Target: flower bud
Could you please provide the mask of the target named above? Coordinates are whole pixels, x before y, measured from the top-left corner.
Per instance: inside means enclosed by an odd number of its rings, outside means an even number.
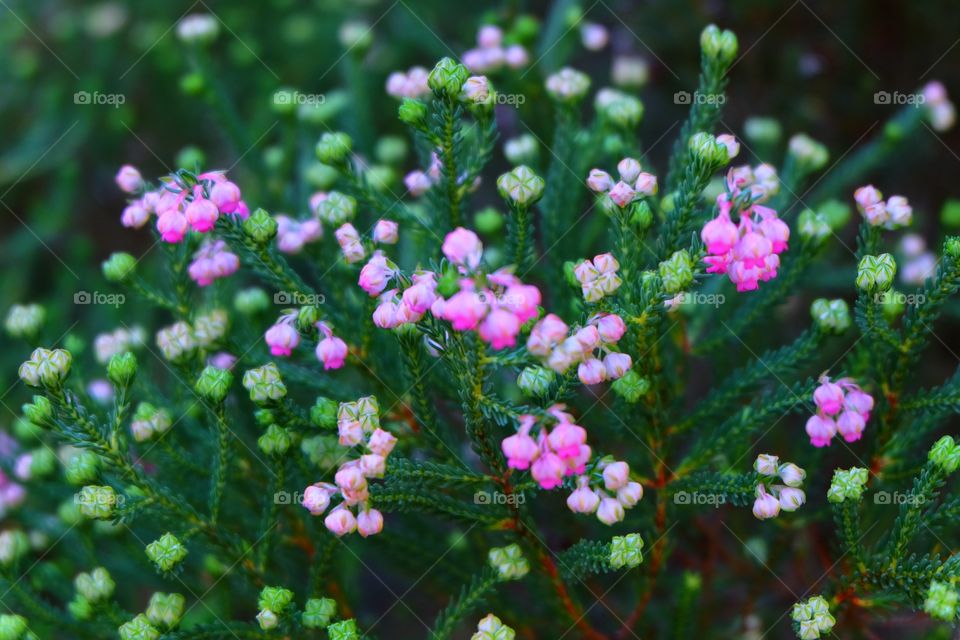
[[[250,400],[259,405],[269,404],[282,398],[286,395],[286,388],[282,380],[278,369],[275,363],[269,363],[260,367],[246,371],[243,377],[243,386],[250,392]]]
[[[102,263],[102,271],[104,276],[108,281],[115,282],[123,282],[134,274],[137,261],[131,254],[123,252],[114,252],[107,260]]]
[[[819,246],[832,233],[832,229],[824,217],[811,209],[806,209],[799,214],[797,222],[797,231],[801,239],[810,243],[814,246]]]
[[[700,42],[702,53],[708,58],[719,60],[726,66],[730,65],[736,57],[738,50],[738,41],[735,34],[728,30],[720,30],[717,26],[710,24],[701,32]]]
[[[264,209],[258,208],[244,221],[242,226],[244,233],[254,241],[258,245],[265,245],[276,236],[277,232],[278,224]]]
[[[411,98],[404,98],[398,109],[398,116],[401,121],[408,125],[417,129],[421,130],[426,128],[426,119],[428,112],[426,105],[419,100]]]
[[[501,580],[516,580],[521,578],[529,572],[529,565],[518,545],[516,543],[503,547],[491,548],[488,554],[488,560],[491,566],[497,570]]]
[[[516,165],[531,164],[535,163],[539,155],[539,144],[536,138],[530,134],[523,134],[517,137],[504,141],[503,149],[504,155],[510,163]]]
[[[164,572],[168,572],[174,569],[186,556],[188,552],[185,546],[177,539],[179,538],[168,532],[163,534],[160,538],[148,544],[145,549],[147,557],[155,564],[158,569]]]
[[[531,366],[523,369],[518,377],[517,382],[520,389],[527,395],[533,397],[542,396],[548,393],[556,379],[556,375],[554,371],[545,367]]]
[[[20,338],[32,338],[39,334],[45,321],[46,313],[44,306],[34,304],[27,305],[12,305],[5,320],[5,329],[11,337]]]
[[[327,632],[330,640],[361,640],[361,635],[354,619],[348,619],[332,624],[327,627]]]
[[[468,69],[448,57],[443,57],[435,66],[428,76],[428,85],[437,97],[453,100],[458,98],[469,75]]]
[[[572,68],[566,67],[549,76],[546,81],[546,88],[549,95],[555,100],[562,103],[575,103],[584,97],[590,86],[591,82],[589,76]]]
[[[39,347],[32,352],[29,360],[21,364],[19,371],[20,378],[28,385],[36,387],[42,387],[58,388],[69,373],[72,362],[72,357],[69,351],[62,349],[49,350]]]
[[[497,186],[500,194],[505,200],[510,201],[521,207],[529,207],[538,201],[543,193],[545,181],[524,164],[500,176],[497,181]]]
[[[134,619],[120,626],[118,630],[120,639],[123,640],[158,640],[160,633],[156,628],[152,626],[147,618],[144,614],[138,614]]]
[[[293,591],[282,587],[275,587],[267,586],[262,589],[258,598],[258,607],[261,609],[268,609],[278,614],[282,614],[292,602],[294,597]]]
[[[867,255],[862,258],[858,266],[858,271],[856,282],[858,288],[869,293],[882,293],[888,290],[892,285],[896,271],[897,265],[892,255],[885,253],[878,256]]]
[[[774,118],[753,116],[746,119],[744,123],[744,133],[745,137],[755,144],[768,145],[774,145],[780,140],[782,131],[781,124]]]
[[[68,483],[72,485],[81,486],[92,482],[96,480],[99,474],[100,466],[100,459],[98,455],[90,451],[83,451],[81,450],[72,456],[67,462],[65,466],[65,476]]]
[[[642,552],[644,544],[640,534],[635,533],[624,536],[615,536],[611,539],[610,548],[609,565],[615,569],[619,569],[624,567],[631,568],[635,568],[643,561]]]
[[[339,403],[331,399],[322,396],[317,398],[314,405],[310,411],[310,421],[316,426],[322,428],[331,429],[337,426],[337,414]]]
[[[228,393],[233,380],[233,375],[230,371],[212,366],[207,366],[201,373],[195,385],[195,390],[202,398],[216,404],[222,403],[225,399]]]
[[[960,259],[960,237],[956,236],[950,236],[945,241],[943,247],[944,256],[945,255],[955,260]]]
[[[821,330],[829,333],[842,334],[850,327],[851,321],[848,304],[841,299],[828,300],[824,298],[818,298],[811,305],[811,315],[816,326]]]
[[[860,500],[865,486],[868,479],[868,470],[864,468],[859,468],[855,467],[848,470],[843,470],[839,469],[835,470],[830,487],[827,494],[828,501],[832,503],[841,503],[848,499]]]
[[[806,476],[806,472],[794,463],[784,463],[777,468],[777,473],[784,483],[789,487],[795,488],[801,486]]]
[[[112,486],[100,485],[85,485],[76,497],[81,515],[89,519],[105,520],[111,518],[118,503],[118,497]]]
[[[107,375],[110,381],[118,388],[124,388],[130,385],[133,381],[138,369],[138,365],[136,357],[132,352],[125,352],[125,353],[113,355],[108,362]]]
[[[480,620],[477,626],[477,632],[471,636],[471,640],[514,640],[515,636],[515,631],[508,626],[504,625],[499,618],[492,614],[489,614]]]
[[[342,47],[349,52],[363,53],[372,45],[373,41],[372,27],[364,21],[356,20],[352,20],[343,23],[338,30],[338,39]]]
[[[779,460],[777,456],[766,454],[760,454],[755,461],[754,468],[759,475],[768,476],[773,476],[777,475]]]
[[[258,448],[269,456],[282,456],[288,451],[292,441],[290,434],[286,429],[275,424],[268,425],[267,432],[258,438]]]
[[[336,602],[330,598],[311,598],[306,601],[304,610],[301,620],[304,626],[309,629],[322,629],[326,628],[336,613]]]
[[[77,591],[83,598],[92,603],[108,600],[112,595],[115,588],[115,584],[107,570],[102,567],[97,567],[89,573],[81,573],[76,576],[74,580],[74,584]]]
[[[689,253],[685,250],[680,250],[673,253],[669,259],[659,264],[659,273],[663,284],[664,290],[668,293],[675,294],[685,290],[691,286],[693,282],[693,266]]]
[[[0,640],[21,640],[28,631],[28,625],[27,621],[23,616],[8,614],[0,614]]]
[[[636,403],[649,392],[650,386],[649,380],[632,369],[611,384],[611,389],[619,396],[629,403]]]
[[[327,194],[327,198],[317,206],[317,214],[320,219],[336,227],[338,227],[351,220],[355,217],[357,204],[356,200],[352,197],[336,191],[332,191]]]
[[[145,614],[151,624],[166,629],[173,629],[178,625],[184,613],[185,600],[183,595],[176,593],[165,594],[158,592],[154,592],[150,599]]]
[[[933,580],[930,584],[923,607],[925,612],[932,617],[949,622],[953,622],[957,616],[960,599],[960,592],[949,582]]]
[[[960,448],[951,436],[943,436],[934,444],[929,453],[928,458],[932,463],[940,467],[945,473],[949,474],[955,472],[960,465]]]
[[[26,419],[33,424],[40,427],[48,427],[52,424],[53,410],[51,402],[44,396],[34,395],[31,403],[24,404],[21,408]]]
[[[240,313],[247,315],[252,315],[267,310],[270,306],[270,299],[267,293],[263,289],[256,287],[239,290],[234,297],[233,306]]]
[[[341,132],[326,132],[320,138],[315,149],[316,156],[321,163],[333,166],[341,165],[348,160],[352,149],[352,140],[348,134]]]
[[[829,159],[829,153],[826,147],[822,144],[806,135],[801,133],[793,136],[788,143],[789,153],[793,156],[800,167],[806,172],[811,172],[816,171],[824,167],[827,163]]]
[[[28,552],[30,548],[29,538],[23,531],[17,530],[7,530],[0,533],[0,566],[7,566],[15,562]]]
[[[727,147],[723,144],[717,141],[716,137],[707,133],[699,132],[690,137],[688,147],[700,161],[711,167],[722,167],[727,165],[730,159]]]
[[[781,511],[792,512],[796,510],[805,503],[805,494],[801,489],[793,487],[784,487],[780,489],[778,497]]]

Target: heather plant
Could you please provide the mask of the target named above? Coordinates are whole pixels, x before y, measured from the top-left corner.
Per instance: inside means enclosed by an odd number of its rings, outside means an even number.
[[[497,638],[757,637],[782,623],[800,638],[855,636],[869,619],[909,610],[952,626],[958,615],[960,567],[949,547],[960,505],[949,480],[960,465],[960,444],[942,431],[957,407],[960,377],[919,389],[916,378],[940,313],[960,284],[960,238],[947,237],[936,255],[913,233],[910,194],[885,196],[865,178],[925,128],[944,130],[954,123],[953,107],[940,83],[927,83],[875,136],[831,165],[827,148],[804,133],[790,138],[784,158],[754,155],[749,140],[722,129],[721,111],[739,44],[734,33],[709,25],[700,36],[702,74],[667,165],[652,166],[636,133],[645,108],[631,89],[604,87],[583,71],[562,67],[531,89],[531,23],[481,26],[475,49],[390,74],[381,99],[395,101],[407,139],[364,131],[365,140],[328,126],[337,105],[301,103],[293,88],[269,96],[295,140],[302,120],[323,123],[312,162],[290,162],[237,179],[235,170],[188,165],[153,178],[130,164],[118,168],[115,185],[130,198],[118,224],[155,238],[156,257],[114,253],[101,268],[110,292],[158,310],[156,327],[123,323],[84,340],[44,341],[44,307],[26,304],[10,310],[5,327],[25,356],[18,377],[36,393],[23,405],[16,432],[23,450],[0,478],[6,525],[0,536],[1,640],[27,638]],[[220,29],[212,15],[191,15],[176,28],[187,58],[228,136],[245,137],[206,50]],[[555,119],[551,139],[499,137],[500,109],[530,101]],[[706,585],[752,603],[742,617],[697,614]],[[833,297],[819,297],[810,274],[831,267],[845,274]],[[370,46],[370,29],[349,23],[340,31],[347,54]],[[714,558],[705,539],[732,535],[740,556]],[[759,564],[767,593],[754,591],[741,575],[742,563]],[[604,27],[590,23],[581,34],[588,50],[606,46]],[[803,318],[798,336],[775,319],[784,305]],[[308,193],[306,173],[322,174],[323,188]],[[854,249],[839,238],[852,225],[859,229]],[[829,453],[839,448],[851,462],[843,469]],[[408,611],[402,622],[384,620],[396,608]],[[897,276],[916,293],[895,291]],[[511,168],[491,171],[500,154]],[[828,541],[812,550],[816,530]],[[714,531],[699,518],[713,512]]]

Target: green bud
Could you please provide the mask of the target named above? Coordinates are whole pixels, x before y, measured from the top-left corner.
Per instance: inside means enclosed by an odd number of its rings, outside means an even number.
[[[188,552],[185,546],[177,539],[179,538],[168,532],[163,534],[160,538],[148,544],[145,550],[148,559],[155,564],[157,568],[164,572],[168,572],[175,568],[186,556]]]
[[[960,237],[956,236],[949,236],[945,241],[943,247],[943,254],[955,260],[960,259]]]
[[[954,199],[949,199],[944,202],[941,210],[940,219],[942,223],[946,226],[954,228],[960,227],[960,200]]]
[[[8,529],[0,533],[0,566],[8,566],[23,557],[30,549],[29,537],[22,530]]]
[[[349,158],[352,150],[352,140],[349,135],[343,132],[326,132],[320,138],[316,146],[315,151],[317,157],[320,162],[324,164],[335,166],[344,164]]]
[[[322,428],[331,429],[337,427],[337,414],[339,403],[326,397],[320,396],[316,400],[310,411],[310,421],[316,426]]]
[[[276,613],[268,609],[262,609],[256,616],[257,622],[262,630],[267,631],[276,627],[279,623],[279,618]]]
[[[810,209],[806,209],[799,214],[797,224],[798,233],[801,239],[809,242],[814,246],[819,246],[832,233],[832,229],[826,220],[822,216]]]
[[[53,413],[53,409],[49,399],[44,396],[34,395],[32,403],[22,404],[22,410],[26,419],[33,424],[40,427],[49,427],[52,423]]]
[[[885,253],[878,256],[867,255],[862,258],[858,266],[858,271],[856,282],[858,288],[869,293],[881,293],[888,290],[892,286],[896,270],[896,263],[892,255]]]
[[[643,103],[636,97],[624,92],[614,89],[607,88],[599,90],[594,103],[598,116],[620,128],[632,129],[638,125],[644,113]]]
[[[354,619],[348,619],[332,624],[327,627],[327,631],[330,640],[360,640],[361,636]]]
[[[68,483],[77,486],[82,486],[95,481],[98,477],[100,469],[100,459],[98,455],[90,451],[85,451],[81,450],[69,458],[65,466],[65,476]]]
[[[146,612],[146,616],[151,624],[164,629],[173,629],[178,625],[184,613],[185,601],[184,597],[180,594],[176,593],[167,594],[156,592],[150,598]]]
[[[556,375],[554,371],[544,367],[534,366],[524,368],[519,375],[517,382],[518,386],[526,395],[534,397],[546,395],[556,380]]]
[[[715,59],[721,62],[726,66],[730,65],[736,57],[738,50],[738,41],[735,34],[728,30],[721,30],[716,26],[711,24],[706,27],[701,34],[700,42],[702,53],[708,58]]]
[[[958,612],[958,604],[960,604],[960,593],[951,583],[947,582],[934,580],[930,584],[924,606],[924,610],[932,617],[948,622],[954,622]]]
[[[728,150],[723,144],[717,141],[715,136],[702,132],[697,132],[689,139],[688,146],[689,150],[702,162],[711,167],[719,168],[727,165],[730,159]]]
[[[94,612],[91,603],[81,596],[77,594],[67,605],[67,609],[71,616],[78,620],[86,620],[90,619]]]
[[[504,155],[509,162],[515,165],[532,164],[536,162],[539,156],[539,144],[536,138],[532,135],[528,133],[505,141],[503,147]]]
[[[437,97],[452,100],[458,99],[464,84],[469,76],[468,70],[461,64],[448,57],[444,57],[438,62],[430,73],[428,79],[428,85]]]
[[[115,584],[107,570],[102,567],[97,567],[89,573],[81,573],[76,576],[74,580],[75,587],[80,596],[92,603],[108,600],[113,595],[115,588]]]
[[[932,447],[928,455],[928,459],[948,474],[955,472],[960,466],[960,448],[951,436],[943,436]]]
[[[514,640],[516,636],[515,631],[511,628],[503,623],[498,617],[493,614],[489,614],[480,620],[477,626],[477,632],[471,636],[471,640]]]
[[[43,326],[46,316],[45,308],[37,303],[27,305],[12,305],[5,319],[5,329],[11,337],[20,338],[32,338],[38,335]]]
[[[285,396],[287,391],[276,364],[271,362],[260,367],[246,371],[243,377],[243,386],[249,391],[251,400],[258,405],[267,404],[279,400]]]
[[[160,636],[160,632],[153,626],[150,623],[146,616],[142,614],[138,614],[134,619],[120,626],[118,630],[119,634],[121,640],[157,640]]]
[[[105,520],[111,518],[120,499],[112,487],[105,485],[85,485],[76,497],[82,516],[89,519]]]
[[[516,580],[525,576],[529,571],[529,565],[519,546],[515,543],[504,547],[492,548],[488,554],[488,560],[491,566],[496,569],[501,580]]]
[[[632,568],[639,566],[643,559],[642,555],[642,551],[644,544],[640,534],[635,533],[624,536],[616,536],[612,538],[610,545],[610,552],[609,563],[613,568],[618,569],[625,567]]]
[[[39,348],[33,351],[29,359],[21,364],[18,372],[21,379],[30,386],[51,388],[58,389],[69,374],[72,363],[72,356],[69,351],[62,349],[55,349],[51,350]]]
[[[410,98],[404,98],[401,103],[398,109],[398,116],[401,121],[415,129],[422,130],[426,128],[426,119],[428,112],[426,105],[422,102],[416,99]]]
[[[814,596],[804,602],[799,602],[794,605],[791,615],[796,624],[796,628],[801,639],[814,639],[831,635],[831,631],[836,621],[829,611],[829,603],[821,596]]]
[[[135,269],[137,261],[131,254],[122,252],[114,252],[107,260],[102,263],[102,271],[104,276],[108,281],[115,282],[123,282],[135,273]]]
[[[487,207],[476,214],[474,218],[474,226],[479,233],[486,235],[491,235],[496,233],[501,230],[504,224],[504,218],[503,214],[492,207]]]
[[[822,219],[827,223],[832,230],[836,231],[844,227],[851,218],[851,207],[847,204],[838,200],[828,200],[820,206],[817,212]]]
[[[813,302],[810,309],[814,322],[819,329],[829,333],[842,334],[848,329],[851,323],[851,319],[847,303],[841,299],[828,300],[820,297]]]
[[[258,245],[265,245],[271,241],[277,234],[278,223],[272,218],[268,212],[261,208],[257,208],[243,223],[243,231],[249,237]]]
[[[892,288],[880,294],[875,294],[874,301],[880,305],[883,313],[888,320],[893,321],[904,312],[905,308],[906,297],[901,293]]]
[[[138,364],[136,356],[131,352],[126,352],[121,354],[116,354],[111,357],[108,363],[107,370],[107,375],[110,381],[118,388],[124,388],[129,386],[133,381],[138,369]]]
[[[325,629],[336,613],[336,603],[333,599],[327,598],[311,598],[306,601],[304,611],[301,619],[303,626],[309,629]]]
[[[829,159],[829,152],[825,145],[813,139],[805,134],[800,133],[793,136],[788,143],[789,152],[794,158],[804,172],[812,172],[823,168],[827,163]]]
[[[693,284],[693,265],[689,253],[685,250],[680,250],[673,253],[669,259],[659,264],[659,272],[663,285],[664,289],[667,293],[675,294],[685,290]]]
[[[546,81],[546,89],[551,98],[558,102],[572,104],[583,98],[589,89],[591,82],[589,76],[572,68],[566,67],[549,76]]]
[[[750,141],[756,144],[773,145],[777,143],[780,139],[782,134],[781,126],[778,120],[774,118],[753,116],[746,119],[744,123],[744,136]]]
[[[254,417],[257,424],[262,427],[266,427],[277,422],[277,418],[273,411],[269,409],[263,408],[255,411]]]
[[[650,383],[648,379],[642,376],[633,370],[629,370],[620,378],[614,381],[611,385],[611,389],[619,396],[629,403],[636,403],[648,393],[650,389]]]
[[[22,615],[0,614],[0,640],[20,640],[28,630],[28,625],[27,621]]]
[[[318,435],[311,437],[305,438],[301,441],[300,448],[303,453],[310,461],[315,466],[324,470],[329,470],[337,467],[342,455],[337,436]]]
[[[68,527],[77,525],[82,521],[83,515],[81,514],[78,501],[74,498],[70,498],[60,503],[57,509],[57,517]]]
[[[207,366],[201,373],[195,385],[195,389],[200,396],[205,399],[216,404],[222,403],[225,399],[228,393],[233,380],[233,375],[230,371],[212,366]]]
[[[334,191],[328,192],[327,198],[320,203],[317,208],[317,214],[320,219],[335,227],[337,227],[355,218],[357,203],[353,197]]]
[[[864,468],[859,468],[855,467],[848,470],[843,470],[839,469],[835,470],[830,487],[827,494],[828,501],[832,503],[841,503],[848,499],[856,500],[860,500],[868,478],[868,470]]]
[[[497,186],[500,194],[504,199],[522,207],[530,207],[541,198],[545,185],[544,180],[524,164],[500,176],[497,181]]]
[[[267,428],[266,432],[258,438],[258,447],[266,454],[270,456],[282,456],[288,451],[291,444],[291,436],[287,430],[275,424],[271,424]]]
[[[269,609],[278,614],[282,614],[292,602],[294,597],[293,591],[282,587],[275,587],[267,586],[262,589],[258,599],[258,607],[261,609]]]
[[[234,298],[233,306],[240,313],[247,315],[253,315],[266,310],[270,307],[270,298],[266,292],[262,289],[254,287],[238,291]]]
[[[349,52],[361,54],[367,50],[371,45],[373,41],[373,33],[372,28],[368,23],[358,20],[353,20],[345,22],[341,25],[338,31],[338,38],[341,46]]]
[[[444,297],[449,297],[459,291],[459,284],[460,276],[454,269],[447,269],[438,281],[437,292]]]
[[[642,231],[647,229],[653,224],[653,213],[649,205],[646,200],[635,200],[629,204],[629,219],[630,223],[638,228]]]

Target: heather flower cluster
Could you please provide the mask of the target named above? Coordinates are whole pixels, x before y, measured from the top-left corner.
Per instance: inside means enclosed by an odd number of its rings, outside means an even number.
[[[474,73],[489,73],[497,71],[505,65],[512,69],[519,69],[529,64],[529,55],[525,48],[518,44],[505,44],[503,30],[493,25],[484,25],[479,29],[477,37],[477,47],[464,52],[462,58],[464,66]]]
[[[633,366],[630,355],[613,350],[626,331],[626,325],[620,316],[613,314],[599,314],[592,317],[585,326],[573,330],[556,315],[548,314],[533,326],[526,344],[529,353],[542,359],[549,368],[563,375],[573,364],[578,364],[578,377],[585,385],[597,384],[606,380],[616,380],[624,376]]]
[[[623,209],[636,199],[656,195],[658,189],[656,176],[650,173],[642,171],[640,161],[628,157],[621,160],[617,166],[619,180],[615,181],[610,174],[600,169],[593,168],[587,177],[586,184],[594,192],[607,194],[611,201],[619,207]]]
[[[535,481],[546,491],[564,484],[564,478],[571,477],[575,488],[567,499],[568,508],[575,513],[590,514],[596,513],[598,520],[609,526],[624,519],[625,509],[633,508],[643,496],[643,486],[630,479],[628,463],[607,457],[591,461],[591,448],[586,443],[586,429],[574,423],[572,415],[566,412],[563,405],[554,405],[547,410],[548,417],[539,421],[532,415],[521,415],[518,432],[504,439],[500,445],[511,469],[529,470]],[[536,426],[536,436],[531,433]]]
[[[324,523],[328,530],[338,536],[357,531],[364,537],[379,533],[383,527],[383,517],[381,512],[371,506],[367,480],[384,477],[387,459],[396,444],[396,437],[381,428],[379,418],[379,405],[375,397],[369,396],[353,402],[341,403],[337,409],[336,420],[340,445],[349,448],[359,456],[341,464],[335,475],[335,484],[319,482],[305,488],[303,496],[303,506],[314,516],[322,515],[330,505],[333,498],[338,495],[343,499],[325,516]]]
[[[798,637],[802,640],[814,640],[821,637],[830,637],[836,621],[830,613],[828,602],[821,596],[814,596],[805,601],[796,603],[793,607],[791,615]]]
[[[754,468],[761,478],[756,488],[756,497],[753,507],[753,513],[756,518],[763,520],[776,517],[782,511],[790,512],[794,511],[804,504],[806,500],[805,492],[801,488],[807,472],[793,463],[780,463],[777,456],[762,454],[755,461]],[[783,484],[774,484],[778,481]]]
[[[806,424],[806,432],[815,448],[828,446],[835,435],[840,434],[846,442],[855,442],[861,438],[874,404],[873,396],[863,391],[851,378],[842,378],[833,383],[828,376],[821,376],[819,385],[813,393],[813,401],[817,408],[817,412],[809,418]]]
[[[574,269],[574,276],[581,287],[584,300],[588,302],[597,302],[606,296],[615,294],[623,282],[617,272],[621,266],[611,253],[605,253],[595,256],[592,260],[586,259],[577,264]]]
[[[881,192],[872,185],[859,187],[855,192],[854,197],[858,210],[870,226],[886,228],[890,230],[908,226],[912,223],[912,208],[904,196],[894,195],[884,201]]]

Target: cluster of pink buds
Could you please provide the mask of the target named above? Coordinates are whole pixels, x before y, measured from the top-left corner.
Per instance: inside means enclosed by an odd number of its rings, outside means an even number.
[[[397,98],[410,98],[415,99],[423,97],[431,93],[428,83],[429,72],[426,68],[419,66],[413,66],[406,72],[399,71],[391,73],[388,77],[386,83],[386,92],[391,96]]]
[[[293,310],[286,313],[273,325],[265,332],[265,341],[269,348],[273,356],[283,356],[287,357],[291,355],[293,350],[300,344],[300,336],[294,324],[298,316],[297,311]]]
[[[495,71],[505,65],[513,69],[521,68],[529,64],[529,54],[523,46],[515,44],[503,47],[503,33],[501,29],[493,25],[485,25],[480,28],[477,39],[478,46],[465,52],[462,57],[463,64],[473,73],[487,73]]]
[[[572,332],[566,324],[556,315],[548,314],[533,327],[526,345],[529,353],[544,359],[547,365],[558,373],[564,373],[574,364],[579,363],[578,376],[582,383],[588,385],[597,384],[606,380],[617,380],[632,368],[632,359],[628,354],[616,352],[613,348],[626,332],[626,326],[620,316],[613,314],[602,314],[592,317],[587,325]],[[598,353],[603,355],[602,360],[598,357]]]
[[[899,244],[899,248],[905,259],[903,267],[899,269],[901,280],[908,284],[921,285],[929,278],[935,274],[938,262],[936,255],[927,249],[926,241],[922,236],[915,234],[908,234],[903,236]]]
[[[321,321],[316,323],[319,333],[322,337],[318,343],[315,352],[319,361],[323,363],[325,370],[338,369],[342,367],[348,354],[348,348],[346,343],[340,338],[334,335],[333,331],[326,323]]]
[[[938,81],[932,81],[925,86],[922,93],[924,100],[924,104],[929,111],[932,127],[937,131],[945,131],[951,128],[955,122],[956,118],[956,113],[954,105],[948,98],[946,90],[942,83]]]
[[[313,515],[322,515],[330,505],[332,498],[339,494],[343,500],[326,515],[324,523],[328,530],[338,536],[357,531],[364,537],[381,533],[383,526],[383,515],[370,505],[368,480],[384,476],[387,459],[396,444],[396,437],[380,428],[378,403],[375,397],[369,396],[353,402],[339,404],[337,419],[340,445],[359,449],[359,457],[350,460],[341,465],[335,475],[335,483],[317,483],[305,488],[302,505]]]
[[[323,234],[322,226],[319,220],[312,218],[304,220],[297,220],[282,214],[278,214],[273,217],[277,223],[277,233],[276,238],[277,248],[282,252],[288,254],[299,254],[305,245],[319,240]]]
[[[598,520],[607,525],[611,525],[623,520],[625,516],[625,510],[634,507],[643,497],[643,488],[640,483],[630,480],[629,467],[626,462],[603,458],[596,466],[594,473],[581,475],[575,480],[576,488],[567,498],[568,509],[576,513],[589,514],[596,513]]]
[[[231,214],[245,218],[250,212],[242,199],[239,187],[227,179],[224,173],[217,171],[202,173],[189,180],[178,174],[163,178],[161,187],[153,191],[144,191],[145,184],[137,170],[126,164],[116,175],[116,182],[125,192],[141,196],[129,203],[121,217],[122,225],[139,229],[147,222],[152,214],[157,214],[156,228],[165,242],[179,243],[190,229],[204,234],[212,230],[220,215]]]
[[[912,208],[904,196],[895,195],[884,201],[881,192],[872,185],[867,185],[857,189],[854,194],[858,210],[870,226],[894,229],[910,225],[912,221]]]
[[[345,223],[335,231],[335,236],[343,254],[343,258],[349,265],[363,260],[366,254],[365,249],[361,241],[359,234],[354,226],[350,223]]]
[[[393,329],[405,324],[416,324],[432,306],[438,297],[436,291],[437,285],[435,273],[428,271],[413,273],[411,285],[406,288],[401,295],[398,289],[392,289],[380,296],[379,303],[373,314],[373,320],[376,326],[385,329]]]
[[[408,193],[414,197],[420,197],[435,184],[440,180],[442,164],[436,152],[432,152],[431,157],[431,163],[427,172],[416,170],[407,174],[404,179],[404,183]]]
[[[610,174],[597,168],[591,169],[586,182],[588,187],[598,193],[607,193],[611,200],[618,206],[622,208],[626,207],[634,200],[639,197],[654,196],[658,190],[656,175],[643,172],[639,161],[632,158],[625,158],[618,163],[617,167],[620,179],[615,182]]]
[[[229,276],[236,272],[240,265],[239,257],[230,251],[223,240],[209,240],[204,242],[194,255],[193,260],[188,268],[189,275],[200,287],[211,285],[215,280]]]
[[[874,405],[874,398],[864,391],[850,378],[842,378],[833,383],[827,376],[821,376],[819,386],[814,390],[813,399],[818,411],[806,422],[806,431],[814,447],[823,447],[829,445],[833,437],[839,432],[846,442],[853,442],[860,439]]]
[[[592,261],[588,259],[577,264],[574,270],[574,276],[581,286],[583,296],[586,302],[596,302],[608,295],[614,294],[622,284],[621,278],[618,274],[619,264],[612,254],[604,253],[594,257]]]
[[[754,464],[754,469],[762,477],[756,488],[756,497],[753,508],[753,513],[757,518],[763,520],[775,517],[782,511],[793,512],[805,503],[805,494],[801,487],[806,476],[805,471],[794,463],[780,463],[777,456],[766,454],[760,454]],[[780,480],[784,484],[771,484],[776,480]]]
[[[776,277],[780,262],[779,254],[787,250],[790,231],[788,225],[778,218],[777,211],[756,203],[767,200],[772,194],[770,185],[763,185],[754,180],[762,166],[752,170],[748,167],[733,168],[728,175],[727,185],[730,190],[719,195],[717,199],[718,215],[706,223],[700,233],[708,254],[705,258],[708,273],[727,274],[740,292],[758,289],[760,281],[767,281]],[[737,224],[732,219],[735,206],[739,211]]]

